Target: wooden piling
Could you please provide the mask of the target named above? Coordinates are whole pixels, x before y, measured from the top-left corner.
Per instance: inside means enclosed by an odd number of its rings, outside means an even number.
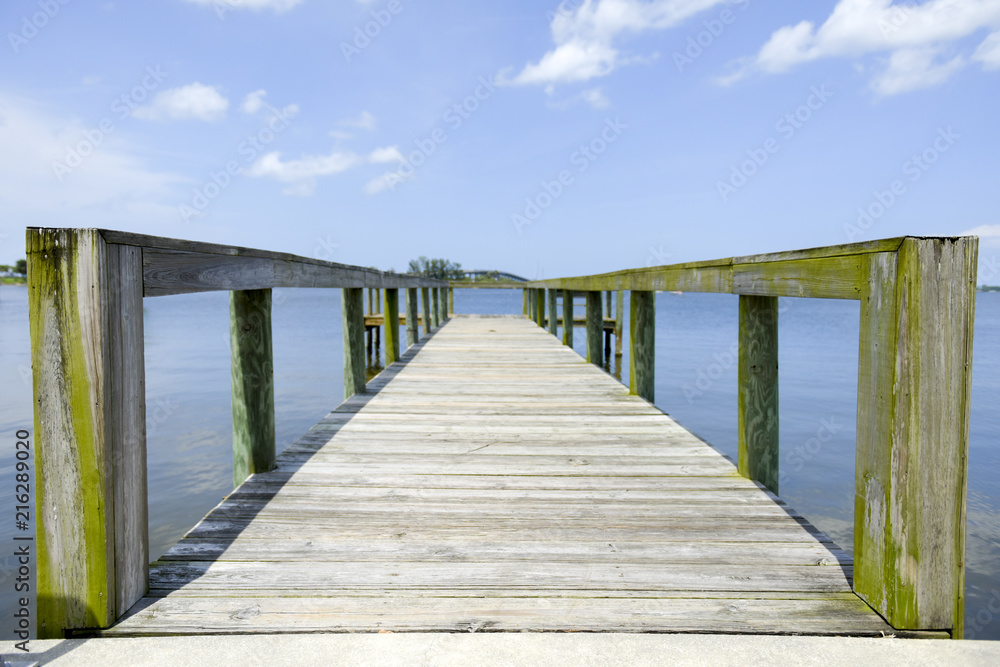
[[[630,291],[630,376],[629,381],[630,393],[653,403],[655,395],[655,291]]]
[[[573,347],[574,319],[574,292],[571,290],[562,290],[563,310],[562,308],[563,322],[563,327],[562,338],[563,344],[571,348]]]
[[[614,335],[615,337],[615,353],[617,357],[622,357],[623,340],[622,342],[624,311],[623,300],[624,292],[619,289],[616,294],[616,315]]]
[[[587,356],[587,361],[598,366],[603,366],[602,347],[603,319],[601,291],[586,291],[586,308]]]
[[[342,316],[344,371],[344,387],[345,399],[357,394],[365,394],[366,388],[367,372],[363,340],[364,336],[364,317],[363,288],[342,288]]]
[[[762,484],[777,495],[779,491],[779,406],[778,383],[778,297],[740,295],[739,300],[738,423],[739,444],[738,467],[740,474]]]
[[[384,292],[385,352],[386,366],[399,360],[400,356],[399,331],[399,290],[387,288]]]
[[[430,301],[429,288],[421,288],[421,294],[424,334],[429,335],[432,329],[432,319]]]
[[[271,321],[272,294],[270,289],[260,290],[236,291],[230,292],[230,319],[233,455],[233,474],[234,488],[239,486],[252,474],[274,470],[276,460],[272,332]]]
[[[550,333],[554,336],[558,336],[558,326],[559,322],[558,317],[557,290],[549,289],[548,292],[548,328]]]
[[[415,345],[419,340],[418,311],[418,288],[406,288],[406,315],[407,347]]]

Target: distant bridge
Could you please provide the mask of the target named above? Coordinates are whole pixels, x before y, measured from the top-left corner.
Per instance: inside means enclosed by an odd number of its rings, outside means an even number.
[[[523,283],[528,282],[528,279],[510,273],[499,271],[475,270],[468,270],[464,272],[467,278],[471,279],[494,276],[506,280]]]

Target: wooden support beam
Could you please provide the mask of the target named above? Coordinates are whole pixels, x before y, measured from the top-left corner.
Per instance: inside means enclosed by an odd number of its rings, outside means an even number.
[[[571,348],[573,347],[574,319],[574,303],[573,292],[568,290],[562,290],[563,314],[563,331],[562,336],[563,344]]]
[[[535,291],[535,321],[538,326],[544,327],[545,315],[545,289],[543,288]]]
[[[384,297],[386,365],[394,363],[400,359],[399,322],[399,290],[386,288],[384,292]]]
[[[406,288],[406,312],[407,346],[409,347],[415,345],[419,340],[418,288]]]
[[[526,318],[528,315],[528,311],[529,295],[530,289],[526,288],[522,288],[522,313]]]
[[[617,357],[622,356],[623,350],[623,343],[622,339],[623,333],[624,306],[623,298],[624,292],[620,290],[616,292],[616,314],[614,336],[615,334],[615,353]]]
[[[272,471],[276,465],[273,358],[271,315],[272,293],[268,290],[236,291],[230,293],[230,329],[233,439],[233,474],[234,488],[239,486],[252,474]]]
[[[108,628],[146,593],[148,581],[148,534],[142,293],[142,249],[107,243],[98,230],[27,230],[29,308],[34,399],[37,605],[36,627],[38,638],[60,638],[69,629]]]
[[[440,326],[441,322],[440,293],[437,288],[430,288],[431,310],[431,319],[433,328],[436,329]]]
[[[741,475],[762,484],[777,495],[779,491],[779,423],[778,366],[778,298],[741,295],[739,299],[738,424],[738,468]]]
[[[557,299],[558,291],[551,288],[548,292],[548,328],[550,333],[554,336],[558,336],[558,327],[559,323]]]
[[[421,294],[424,334],[429,335],[433,328],[429,293],[431,288],[421,288]]]
[[[602,345],[603,319],[601,291],[586,291],[586,311],[587,323],[586,327],[587,337],[587,361],[603,368]]]
[[[449,287],[447,288],[448,298],[448,307],[447,314],[450,318],[450,315],[455,313],[454,304],[454,288]]]
[[[364,344],[364,300],[363,290],[359,288],[343,288],[342,293],[342,313],[344,372],[344,387],[345,399],[357,394],[364,394],[366,390],[367,373]]]
[[[856,591],[894,627],[950,629],[954,638],[961,638],[964,632],[966,496],[969,417],[978,240],[974,237],[925,239],[907,237],[897,253],[882,253],[869,256],[867,288],[861,304],[855,505],[855,559],[854,582]]]
[[[630,373],[629,381],[630,393],[638,396],[650,402],[654,402],[655,390],[655,291],[630,291]]]

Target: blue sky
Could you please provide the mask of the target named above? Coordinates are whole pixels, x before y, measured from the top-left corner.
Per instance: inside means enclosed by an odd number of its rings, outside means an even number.
[[[417,255],[450,258],[468,268],[498,268],[531,277],[552,277],[906,235],[980,234],[981,282],[1000,283],[997,189],[1000,184],[1000,0],[933,0],[907,4],[885,0],[836,0],[799,3],[711,0],[570,0],[432,3],[427,0],[147,0],[133,3],[74,0],[9,0],[0,7],[0,264],[23,257],[24,226],[92,226],[279,250],[347,263],[402,269]]]

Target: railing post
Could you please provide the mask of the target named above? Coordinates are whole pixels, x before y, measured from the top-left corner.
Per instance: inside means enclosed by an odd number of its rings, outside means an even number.
[[[950,629],[953,638],[962,638],[964,621],[966,500],[969,418],[978,239],[971,237],[951,239],[905,238],[897,252],[868,255],[868,288],[861,301],[855,497],[854,589],[896,629]]]
[[[429,335],[432,329],[432,320],[429,291],[429,288],[421,288],[422,314],[423,326],[425,335]]]
[[[448,320],[448,299],[447,288],[443,287],[439,287],[437,290],[439,298],[439,303],[440,315],[439,319],[442,324]]]
[[[622,356],[623,340],[622,342],[623,330],[624,307],[623,302],[624,291],[618,290],[616,294],[616,312],[615,329],[614,333],[616,341],[615,346],[615,353],[617,357]]]
[[[270,289],[230,292],[230,321],[234,488],[239,486],[252,474],[271,471],[276,465],[272,330],[271,323],[272,294]]]
[[[438,288],[430,288],[431,310],[432,311],[431,318],[433,328],[436,329],[440,326],[441,321],[440,316],[440,296]]]
[[[548,325],[549,332],[554,336],[558,336],[558,306],[557,302],[558,292],[554,289],[548,289],[548,304],[549,308],[548,319],[549,320]]]
[[[108,628],[146,593],[148,582],[148,517],[147,512],[142,250],[138,247],[106,243],[98,230],[27,230],[27,240],[30,330],[34,395],[37,574],[37,637],[60,638],[70,629]]]
[[[384,315],[386,359],[386,366],[399,360],[400,356],[399,331],[399,290],[387,288],[384,291]]]
[[[587,361],[603,368],[602,345],[603,319],[601,291],[586,291],[586,300]]]
[[[540,327],[544,327],[545,317],[545,288],[536,289],[535,296],[535,322]]]
[[[654,402],[655,358],[655,291],[630,291],[630,393],[638,396],[652,403]]]
[[[364,337],[365,328],[364,321],[364,288],[342,288],[343,351],[344,361],[344,385],[345,399],[357,394],[364,394],[366,389],[367,372],[365,358]]]
[[[450,287],[447,288],[448,300],[447,298],[448,306],[446,315],[449,317],[455,313],[454,306],[454,288]]]
[[[526,318],[528,315],[528,308],[529,298],[528,298],[530,290],[529,288],[522,288],[522,313]]]
[[[415,344],[419,341],[419,331],[418,324],[419,320],[418,307],[418,288],[406,288],[406,316],[407,338],[407,346],[409,347]]]
[[[562,311],[563,321],[563,334],[562,336],[563,344],[571,348],[573,347],[574,317],[574,290],[562,290],[563,307]]]
[[[738,468],[741,475],[762,484],[777,495],[779,490],[778,302],[778,297],[739,295],[738,423]]]

